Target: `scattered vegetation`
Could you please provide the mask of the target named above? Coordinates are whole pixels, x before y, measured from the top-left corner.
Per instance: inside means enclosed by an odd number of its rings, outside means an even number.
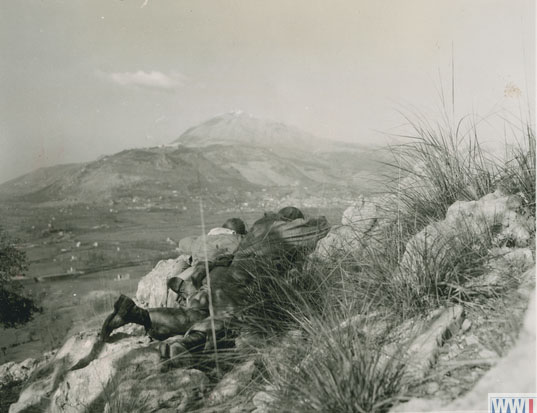
[[[284,357],[276,362],[266,361],[265,379],[271,384],[271,396],[277,411],[333,411],[350,412],[387,411],[395,402],[403,397],[409,383],[404,383],[402,362],[392,359],[387,360],[378,343],[369,343],[358,330],[337,328],[349,314],[367,316],[373,312],[385,314],[394,322],[400,322],[453,302],[469,306],[478,305],[491,293],[467,282],[486,273],[491,248],[508,245],[508,239],[500,246],[496,237],[497,227],[484,222],[482,230],[477,231],[462,220],[453,234],[428,238],[412,250],[411,269],[403,267],[402,262],[409,240],[430,224],[444,219],[449,208],[455,201],[474,201],[498,189],[507,194],[519,195],[523,202],[519,212],[529,218],[531,234],[535,234],[535,139],[533,127],[528,126],[525,132],[525,141],[518,146],[507,160],[500,160],[487,153],[479,142],[476,130],[473,126],[463,132],[464,119],[453,128],[434,125],[422,120],[412,123],[415,134],[408,143],[392,148],[394,158],[388,194],[382,199],[383,218],[372,237],[374,242],[364,243],[359,252],[352,255],[338,254],[340,259],[330,264],[315,263],[279,274],[263,269],[248,290],[249,307],[246,316],[250,326],[262,326],[261,333],[276,334],[295,329],[302,331],[303,339],[286,347]],[[512,290],[517,284],[516,277],[506,277],[493,293],[500,294],[502,290]]]
[[[531,125],[527,125],[523,132],[525,140],[513,148],[511,157],[502,168],[499,182],[504,189],[510,193],[519,193],[522,197],[527,207],[528,216],[535,217],[536,177],[535,171],[536,161],[536,147],[535,130]]]
[[[31,320],[34,313],[40,311],[32,299],[23,294],[21,286],[12,280],[12,276],[23,275],[25,270],[27,269],[26,256],[24,252],[16,248],[14,242],[1,227],[0,229],[0,325],[6,327],[14,327],[26,323]]]
[[[390,175],[399,177],[391,182],[384,213],[385,219],[376,235],[376,242],[363,246],[359,260],[361,270],[350,277],[349,284],[357,290],[359,299],[376,303],[376,307],[388,308],[404,317],[443,305],[450,301],[469,303],[476,292],[465,288],[465,282],[483,273],[490,248],[500,246],[495,244],[495,227],[488,228],[488,223],[477,223],[483,227],[477,231],[471,224],[463,221],[457,223],[458,227],[450,234],[428,237],[412,251],[412,278],[405,274],[401,264],[409,240],[430,224],[444,219],[448,209],[455,201],[474,201],[498,189],[507,194],[519,194],[523,200],[523,206],[519,212],[530,217],[529,222],[534,222],[535,210],[535,140],[533,128],[528,126],[525,140],[514,150],[511,159],[500,160],[486,153],[479,142],[477,133],[473,127],[466,133],[461,133],[463,120],[454,128],[434,126],[423,121],[412,124],[416,134],[409,143],[392,148],[395,162],[389,164],[396,170]],[[534,233],[534,223],[530,230]]]
[[[331,411],[344,412],[385,412],[405,397],[411,383],[406,382],[404,360],[384,354],[383,350],[392,326],[445,305],[455,303],[472,306],[491,293],[468,283],[485,273],[492,248],[497,246],[495,225],[476,232],[463,220],[453,233],[440,237],[425,237],[409,252],[407,247],[411,239],[432,223],[444,219],[449,208],[455,201],[473,201],[498,189],[510,194],[518,194],[523,201],[519,212],[535,222],[535,138],[533,126],[528,126],[524,132],[525,138],[506,160],[500,160],[487,153],[479,142],[476,128],[464,119],[454,126],[430,123],[420,119],[411,123],[415,132],[408,143],[392,148],[394,159],[390,164],[392,180],[379,208],[383,210],[374,234],[351,256],[341,252],[338,259],[328,263],[312,261],[300,254],[276,263],[270,258],[256,258],[255,265],[246,270],[253,281],[246,288],[240,281],[236,290],[242,301],[240,317],[244,331],[262,338],[256,345],[263,361],[260,381],[268,384],[273,410],[287,412]],[[7,279],[25,268],[25,257],[1,237],[0,298],[3,324],[8,310],[16,308],[7,294]],[[363,333],[363,325],[344,322],[355,316],[366,318],[373,314],[380,314],[393,325],[388,325],[385,332],[372,338]],[[110,411],[143,411],[147,400],[116,399],[110,405]],[[109,305],[109,295],[89,303],[88,313],[99,314]],[[211,353],[201,353],[196,360],[203,370],[214,370]],[[242,361],[221,354],[225,371]],[[20,313],[30,316],[36,309],[31,302],[23,302]],[[515,277],[506,278],[500,288],[513,290],[518,281]],[[90,259],[97,263],[107,258],[96,253]],[[246,391],[259,391],[257,383]],[[16,324],[28,320],[23,318],[9,322]],[[298,333],[291,340],[288,332]]]

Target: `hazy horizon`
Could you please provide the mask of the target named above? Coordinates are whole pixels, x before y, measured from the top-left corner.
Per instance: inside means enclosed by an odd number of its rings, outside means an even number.
[[[3,60],[0,66],[1,119],[0,183],[43,166],[92,160],[128,148],[169,144],[188,128],[221,113],[239,109],[258,117],[287,123],[324,138],[367,144],[386,142],[385,134],[399,131],[405,125],[398,109],[424,113],[435,119],[441,111],[441,88],[447,102],[451,102],[451,80],[454,73],[456,117],[470,113],[507,119],[483,122],[489,139],[507,139],[509,123],[533,118],[535,99],[535,6],[531,0],[428,1],[424,0],[366,2],[362,1],[223,1],[211,2],[165,0],[113,1],[52,0],[45,2],[21,0],[4,4],[0,17]]]

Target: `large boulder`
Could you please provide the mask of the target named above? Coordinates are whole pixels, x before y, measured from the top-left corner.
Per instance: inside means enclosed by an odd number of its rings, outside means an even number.
[[[85,406],[92,406],[88,410],[100,411],[111,390],[118,383],[130,377],[135,377],[139,378],[158,369],[158,364],[160,360],[160,355],[156,348],[148,346],[149,343],[147,339],[130,338],[108,345],[101,355],[84,368],[68,372],[52,396],[49,411],[54,412],[78,413],[87,411]]]
[[[103,343],[98,340],[97,332],[76,334],[66,342],[50,362],[35,371],[30,380],[29,384],[20,395],[18,401],[10,406],[9,412],[14,413],[30,411],[57,412],[84,412],[93,409],[98,411],[99,406],[103,406],[106,397],[114,383],[126,377],[135,377],[147,374],[158,369],[160,358],[159,353],[155,346],[150,344],[149,338],[128,336],[111,343]]]
[[[455,228],[467,227],[468,230],[480,235],[493,229],[495,233],[495,242],[499,243],[508,243],[518,247],[526,247],[531,237],[529,230],[530,226],[527,218],[520,213],[523,203],[521,197],[517,195],[508,196],[499,191],[487,195],[476,201],[458,201],[449,207],[445,220],[445,225],[449,225]]]
[[[344,211],[341,221],[342,225],[332,227],[327,235],[318,242],[314,252],[311,254],[312,258],[327,261],[347,256],[355,251],[358,251],[365,243],[369,241],[370,235],[377,225],[379,217],[380,211],[377,205],[376,201],[361,196],[354,203]]]
[[[414,278],[420,270],[430,265],[431,259],[438,263],[447,263],[455,261],[463,248],[479,248],[478,244],[489,238],[492,244],[500,247],[504,245],[522,247],[526,246],[531,238],[530,231],[530,222],[519,212],[523,201],[517,196],[508,196],[498,191],[487,195],[477,201],[459,201],[450,206],[444,220],[429,225],[409,240],[400,264],[402,277],[410,284],[420,284],[415,282]]]
[[[148,308],[165,307],[177,307],[177,295],[172,291],[167,289],[167,282],[170,278],[178,276],[185,270],[190,267],[190,256],[182,255],[176,259],[162,260],[154,267],[152,271],[142,278],[138,284],[136,298],[140,306]]]
[[[327,236],[318,241],[315,251],[312,253],[312,257],[318,259],[325,261],[345,256],[351,252],[361,247],[361,240],[358,234],[354,231],[352,227],[347,225],[342,226],[334,226],[327,235]]]
[[[355,201],[353,205],[347,208],[343,213],[341,224],[346,226],[350,226],[354,232],[361,236],[363,236],[371,230],[377,221],[378,215],[376,203],[360,195],[357,201]]]

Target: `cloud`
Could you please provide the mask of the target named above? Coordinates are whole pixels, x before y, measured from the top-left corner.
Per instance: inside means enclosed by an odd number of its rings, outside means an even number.
[[[111,81],[122,86],[130,86],[163,89],[169,90],[170,89],[176,89],[184,86],[187,78],[182,74],[178,72],[174,72],[167,74],[157,71],[152,71],[148,72],[142,71],[138,71],[134,72],[116,72],[104,74]]]

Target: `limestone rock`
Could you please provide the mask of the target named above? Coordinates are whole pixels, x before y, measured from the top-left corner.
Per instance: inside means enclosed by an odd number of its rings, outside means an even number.
[[[517,277],[512,276],[520,273],[533,265],[533,253],[527,248],[505,248],[494,249],[490,252],[493,257],[486,265],[488,271],[485,273],[468,281],[465,286],[481,290],[485,293],[510,282],[515,281]]]
[[[10,362],[6,363],[0,366],[0,389],[5,386],[14,383],[25,381],[35,369],[38,365],[38,361],[32,358],[29,358],[20,363]]]
[[[422,378],[426,375],[427,371],[434,363],[440,347],[444,344],[445,340],[449,338],[457,332],[462,324],[463,316],[463,308],[459,305],[455,305],[435,312],[433,317],[426,323],[424,324],[422,333],[413,339],[408,348],[407,353],[407,373],[417,378]]]
[[[498,358],[498,354],[495,352],[491,350],[484,348],[479,352],[479,357],[483,359],[493,359]]]
[[[180,274],[186,269],[190,267],[189,262],[189,257],[183,255],[175,259],[163,260],[158,263],[155,268],[140,280],[136,294],[136,298],[140,305],[147,308],[162,307],[177,307],[176,301],[177,295],[172,291],[167,289],[167,280]]]
[[[121,340],[114,349],[108,348],[104,357],[100,357],[91,363],[85,368],[68,372],[52,397],[50,409],[51,412],[81,413],[86,411],[85,406],[99,406],[105,393],[109,391],[109,385],[120,378],[117,376],[128,377],[129,368],[135,371],[138,366],[144,367],[149,365],[156,366],[160,358],[159,354],[155,349],[147,348],[140,351],[134,351],[132,343]]]
[[[380,222],[385,220],[386,211],[382,208],[378,206],[378,202],[383,202],[384,198],[374,199],[366,199],[361,195],[355,203],[344,211],[341,221],[342,225],[332,227],[328,234],[318,242],[315,251],[310,255],[314,259],[318,259],[324,261],[347,255],[355,251],[359,251],[364,244],[372,241],[371,236],[375,234]]]
[[[235,396],[245,387],[249,384],[256,368],[254,360],[251,360],[236,366],[229,372],[225,375],[210,394],[208,398],[211,405],[219,404]]]
[[[78,334],[68,340],[51,361],[36,371],[33,380],[21,393],[18,401],[10,406],[9,413],[16,413],[26,411],[61,412],[85,412],[89,405],[95,407],[101,403],[105,392],[112,381],[125,376],[146,372],[156,367],[160,358],[157,350],[153,347],[149,347],[149,338],[127,337],[112,343],[102,343],[97,340],[97,332]],[[72,371],[77,366],[82,367]]]
[[[413,237],[407,244],[400,266],[403,277],[400,279],[410,285],[420,286],[420,284],[415,278],[420,269],[429,266],[431,261],[448,263],[456,260],[459,253],[458,245],[468,247],[469,242],[477,242],[493,234],[493,243],[499,246],[506,244],[523,247],[528,244],[530,237],[528,222],[518,211],[521,206],[521,200],[516,196],[507,196],[498,191],[487,195],[477,201],[459,201],[450,206],[444,220],[429,225]]]
[[[329,232],[326,237],[322,238],[317,244],[315,251],[312,253],[312,257],[317,259],[324,260],[332,259],[339,256],[343,256],[355,250],[359,249],[362,244],[358,233],[354,231],[351,226],[334,226]]]
[[[523,325],[518,337],[516,345],[510,350],[506,356],[499,361],[497,365],[486,373],[477,384],[473,390],[460,399],[447,406],[451,411],[461,410],[463,408],[469,410],[477,409],[487,397],[487,393],[498,392],[515,392],[528,393],[535,392],[536,384],[536,370],[530,366],[535,366],[536,360],[536,309],[535,290],[530,295],[531,299],[525,317]]]
[[[83,359],[90,355],[91,352],[98,340],[97,333],[95,332],[81,332],[71,337],[67,340],[56,354],[52,362],[57,362],[61,360],[67,369],[71,368]]]
[[[447,212],[445,222],[456,228],[460,228],[462,224],[468,226],[468,230],[481,234],[491,229],[495,226],[499,226],[499,230],[496,237],[498,241],[505,240],[511,240],[517,247],[523,247],[527,245],[530,238],[528,224],[527,220],[520,215],[518,211],[522,205],[522,201],[519,196],[507,196],[498,191],[483,197],[477,201],[459,201],[450,206]]]
[[[406,320],[390,333],[388,343],[384,347],[381,353],[384,355],[383,362],[388,362],[395,357],[404,360],[406,367],[405,375],[410,381],[422,380],[435,362],[439,351],[447,339],[456,334],[460,328],[463,318],[463,308],[459,305],[433,310],[426,318],[418,317]]]
[[[341,223],[345,226],[350,226],[355,233],[360,236],[366,235],[376,223],[378,217],[377,208],[374,203],[360,195],[357,201],[351,206],[346,209],[343,214]]]
[[[391,412],[419,412],[442,411],[450,412],[465,411],[483,411],[489,393],[530,393],[535,392],[536,384],[536,372],[534,368],[528,368],[528,366],[535,366],[536,360],[536,310],[535,289],[530,294],[531,299],[525,317],[524,323],[516,344],[514,348],[481,378],[474,388],[463,396],[446,405],[443,401],[437,400],[413,399],[406,403],[394,407]]]
[[[32,382],[21,394],[18,401],[10,406],[10,413],[33,411],[52,413],[80,413],[89,411],[124,412],[186,412],[203,394],[208,384],[208,380],[204,373],[197,370],[178,369],[165,372],[161,372],[162,365],[157,343],[151,343],[147,337],[142,338],[117,334],[115,341],[107,343],[97,342],[97,332],[80,334],[69,339],[47,366],[35,374]]]

